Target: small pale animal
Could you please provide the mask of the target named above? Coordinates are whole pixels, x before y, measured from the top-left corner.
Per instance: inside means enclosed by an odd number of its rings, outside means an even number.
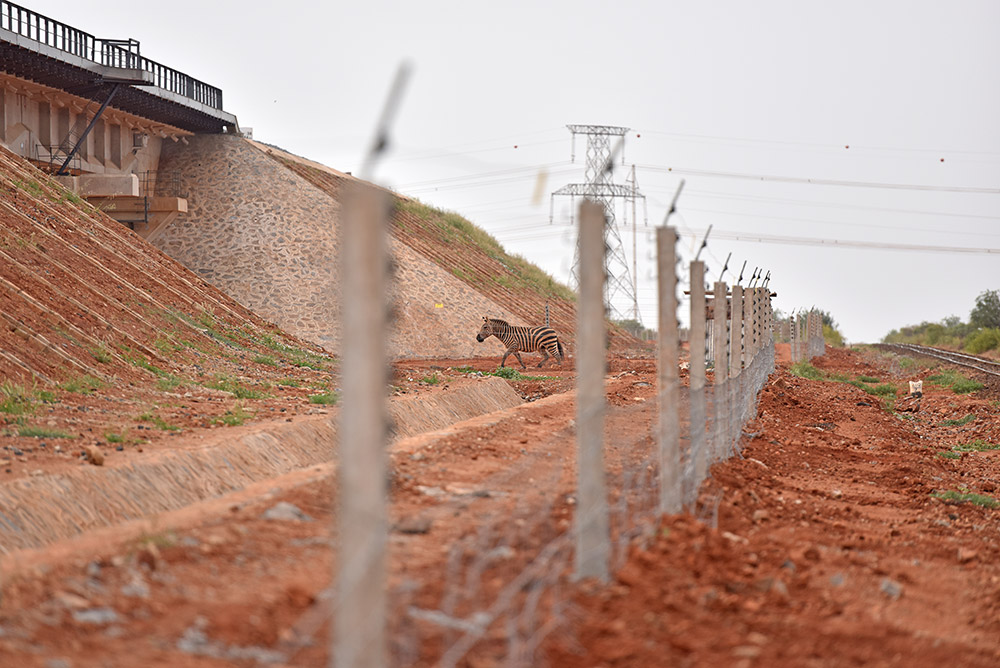
[[[918,397],[922,397],[922,380],[920,381],[909,381],[909,394]]]

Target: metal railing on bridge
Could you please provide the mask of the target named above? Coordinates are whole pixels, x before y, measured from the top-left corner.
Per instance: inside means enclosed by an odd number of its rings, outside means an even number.
[[[0,0],[0,28],[41,43],[50,47],[105,66],[129,69],[140,69],[153,75],[152,85],[203,104],[222,111],[222,90],[142,56],[139,52],[139,42],[133,39],[123,40],[99,38],[11,2]]]

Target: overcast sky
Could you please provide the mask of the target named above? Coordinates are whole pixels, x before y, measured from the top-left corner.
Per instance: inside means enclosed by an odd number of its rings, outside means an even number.
[[[28,7],[98,36],[140,39],[143,55],[223,89],[225,107],[258,139],[345,171],[358,169],[396,69],[405,60],[414,68],[393,129],[391,150],[376,168],[375,180],[432,205],[459,212],[559,279],[568,281],[574,254],[569,199],[558,198],[550,226],[549,192],[584,179],[586,137],[576,137],[574,163],[568,123],[630,127],[615,181],[625,183],[633,163],[649,214],[646,227],[640,203],[637,235],[638,299],[643,321],[655,324],[656,300],[652,238],[682,177],[686,180],[675,217],[684,272],[707,227],[714,226],[703,256],[713,282],[730,252],[733,271],[760,266],[771,272],[777,307],[786,312],[815,305],[831,313],[850,342],[874,342],[896,327],[956,315],[966,320],[979,292],[1000,288],[1000,18],[1000,1],[969,1],[691,2],[351,2],[138,2],[111,6],[106,1],[24,1]],[[623,251],[631,264],[633,232],[631,214],[618,207]],[[977,250],[995,253],[906,250],[910,246]],[[819,245],[832,240],[863,245],[837,248]],[[543,198],[534,197],[543,178]]]

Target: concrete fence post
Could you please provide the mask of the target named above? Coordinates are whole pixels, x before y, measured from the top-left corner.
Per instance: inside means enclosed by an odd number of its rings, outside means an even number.
[[[739,389],[742,385],[741,374],[741,355],[743,316],[743,287],[738,285],[732,285],[730,336],[729,382],[730,389],[731,426],[727,447],[731,450],[737,441],[742,425],[742,411],[737,410],[739,403]]]
[[[794,363],[798,363],[801,359],[801,315],[793,315],[791,319],[791,326],[794,345],[794,351],[792,361]]]
[[[577,314],[577,436],[578,452],[577,473],[578,483],[575,522],[576,538],[575,575],[577,579],[594,577],[606,582],[609,574],[610,542],[609,516],[603,460],[605,347],[604,305],[605,265],[604,227],[606,223],[603,205],[586,200],[580,207],[579,226],[579,266],[580,290]]]
[[[689,372],[690,412],[690,452],[694,465],[692,485],[688,498],[693,502],[697,495],[697,489],[706,476],[708,467],[708,449],[706,441],[706,404],[705,389],[706,381],[705,364],[706,342],[706,305],[704,279],[704,263],[699,260],[690,263],[690,324],[689,351],[690,366]]]
[[[717,460],[723,460],[727,457],[726,446],[728,427],[728,402],[727,398],[729,365],[727,346],[729,337],[727,328],[728,318],[728,285],[722,281],[714,283],[713,308],[713,317],[714,327],[713,331],[714,349],[713,395],[714,417],[713,442],[713,457]]]
[[[387,542],[388,520],[387,485],[386,332],[387,257],[386,253],[387,203],[382,193],[374,188],[356,187],[347,193],[339,234],[342,295],[343,349],[352,353],[342,357],[343,406],[340,415],[338,471],[338,538],[334,633],[332,637],[331,665],[340,668],[374,668],[387,665],[386,615],[387,611]]]
[[[658,357],[658,440],[660,473],[659,508],[661,513],[673,514],[682,511],[681,466],[679,432],[679,339],[677,313],[676,276],[676,229],[668,227],[661,227],[656,230],[658,295],[658,334],[659,338]]]

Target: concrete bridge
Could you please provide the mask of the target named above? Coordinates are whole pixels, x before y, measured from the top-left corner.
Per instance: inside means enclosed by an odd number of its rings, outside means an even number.
[[[59,176],[66,186],[131,227],[154,228],[186,211],[186,198],[157,182],[159,157],[164,141],[183,142],[194,133],[239,133],[236,116],[223,110],[221,90],[143,56],[137,39],[103,39],[11,2],[0,0],[0,141],[14,153]]]

